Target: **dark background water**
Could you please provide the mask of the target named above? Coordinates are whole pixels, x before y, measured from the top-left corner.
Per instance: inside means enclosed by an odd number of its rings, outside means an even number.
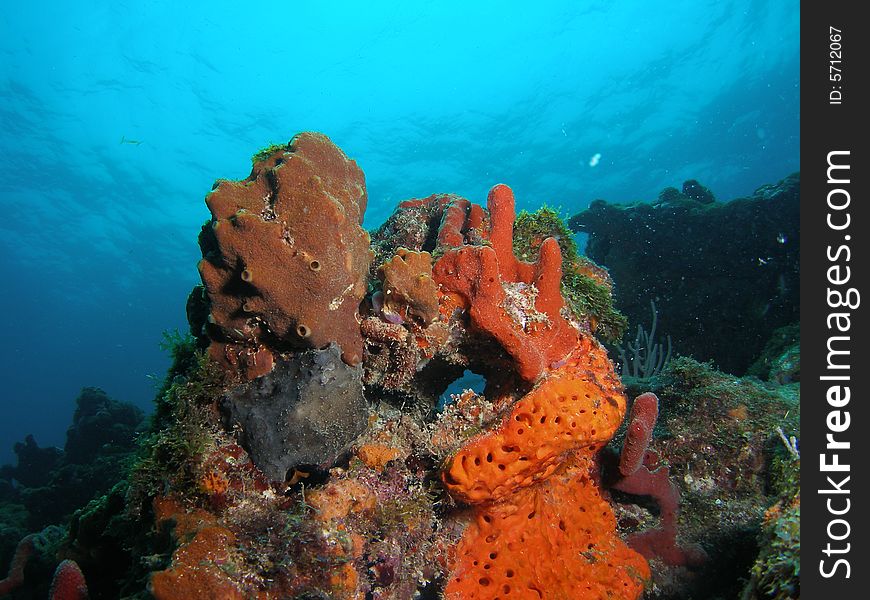
[[[696,177],[724,200],[746,194],[799,168],[799,2],[527,2],[349,3],[291,2],[254,4],[157,2],[5,3],[0,18],[0,312],[2,316],[0,462],[12,460],[11,445],[31,431],[42,445],[61,444],[81,386],[101,386],[114,397],[147,408],[169,359],[157,348],[163,330],[185,329],[184,298],[198,279],[196,234],[208,214],[202,200],[216,178],[244,178],[250,170],[249,156],[268,143],[285,142],[299,130],[319,130],[331,136],[366,171],[370,201],[365,225],[376,227],[402,198],[454,191],[482,203],[490,186],[501,181],[514,187],[520,207],[535,208],[544,202],[572,214],[596,198],[620,201],[654,198],[662,188]]]

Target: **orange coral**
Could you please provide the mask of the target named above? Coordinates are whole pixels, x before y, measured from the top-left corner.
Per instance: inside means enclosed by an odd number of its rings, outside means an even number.
[[[650,571],[645,560],[617,537],[615,519],[608,503],[599,495],[596,453],[611,439],[626,413],[626,398],[605,351],[593,338],[580,334],[561,314],[561,254],[555,238],[543,241],[536,264],[517,260],[512,251],[513,197],[509,188],[500,184],[492,189],[488,197],[490,246],[462,246],[447,251],[434,267],[435,277],[443,292],[442,306],[467,308],[474,326],[492,335],[513,358],[517,377],[538,383],[513,405],[495,428],[468,442],[448,460],[441,476],[451,496],[472,506],[473,521],[466,527],[452,557],[445,597],[451,600],[530,598],[598,599],[607,597],[629,599],[639,597]]]
[[[181,598],[188,600],[209,599],[232,600],[241,599],[245,597],[234,581],[221,567],[232,562],[231,552],[235,544],[235,537],[232,532],[218,525],[215,516],[201,509],[187,511],[175,500],[158,497],[153,502],[156,522],[160,528],[171,522],[175,524],[173,536],[180,544],[173,554],[169,569],[152,573],[149,585],[150,591],[157,600],[173,600]]]
[[[338,566],[330,570],[328,580],[334,597],[350,600],[361,600],[364,596],[360,588],[360,575],[352,562],[362,558],[365,542],[358,534],[348,532],[346,526],[341,521],[354,514],[370,512],[376,508],[377,497],[370,488],[361,482],[350,479],[337,479],[329,482],[321,488],[310,491],[306,501],[314,510],[314,518],[325,524],[332,524],[335,530],[347,536],[343,544],[330,544],[329,549],[332,558],[337,560]]]
[[[359,574],[351,563],[346,563],[340,567],[330,575],[329,582],[333,592],[340,595],[339,597],[346,598],[349,600],[361,600],[364,596],[361,592],[357,591],[359,584]]]
[[[474,325],[493,336],[514,359],[519,377],[533,382],[551,365],[564,359],[576,343],[577,332],[560,313],[564,305],[561,293],[561,252],[556,240],[550,237],[541,244],[538,263],[528,263],[518,260],[513,253],[513,225],[515,214],[513,193],[506,185],[497,185],[490,191],[487,204],[490,216],[489,246],[464,245],[448,251],[437,261],[433,270],[435,280],[444,291],[459,296],[467,309]]]
[[[382,471],[389,462],[399,457],[401,453],[397,448],[392,447],[382,444],[365,444],[358,449],[356,454],[365,465],[375,470]]]
[[[151,574],[150,591],[157,600],[172,600],[182,598],[190,600],[207,599],[235,600],[245,597],[232,580],[219,566],[229,561],[229,553],[235,542],[233,534],[224,528],[216,526],[206,526],[199,530],[191,540],[177,549],[173,555],[173,562],[169,569]]]
[[[210,495],[222,495],[226,493],[229,487],[229,482],[227,478],[224,474],[217,471],[207,471],[200,479],[199,484],[202,491]]]
[[[638,598],[650,573],[645,560],[616,537],[614,517],[608,503],[600,496],[594,476],[596,452],[613,436],[625,413],[625,398],[603,349],[595,342],[582,337],[567,363],[551,372],[535,389],[518,401],[498,428],[468,443],[449,462],[442,476],[452,496],[474,505],[474,522],[467,527],[457,548],[451,578],[446,587],[447,599],[548,598],[596,599],[605,597]],[[530,556],[542,556],[534,569],[529,566]]]
[[[324,522],[337,519],[342,519],[353,513],[360,513],[374,509],[376,504],[376,498],[374,493],[369,487],[362,483],[351,479],[340,479],[329,482],[322,487],[308,492],[306,499],[308,503],[315,511],[316,518]]]
[[[366,292],[366,277],[371,260],[368,234],[360,227],[367,200],[363,171],[326,137],[312,132],[296,135],[287,147],[278,148],[254,165],[251,175],[244,181],[221,181],[205,199],[214,219],[200,238],[204,258],[198,267],[210,302],[208,333],[212,340],[211,355],[225,363],[238,368],[250,378],[269,372],[273,363],[272,352],[290,347],[323,347],[335,340],[341,347],[345,362],[356,365],[362,358],[362,339],[357,322],[358,304]]]

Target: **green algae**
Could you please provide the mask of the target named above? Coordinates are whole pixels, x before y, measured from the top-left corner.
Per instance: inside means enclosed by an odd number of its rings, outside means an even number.
[[[275,153],[280,151],[282,152],[286,152],[290,151],[290,143],[276,144],[271,144],[263,148],[251,156],[252,165],[257,163],[267,159]]]
[[[202,350],[198,350],[192,337],[168,335],[165,344],[173,359],[165,381],[155,400],[156,409],[153,415],[149,432],[142,438],[139,456],[131,471],[130,478],[134,495],[145,501],[161,492],[166,485],[184,493],[195,493],[197,486],[196,457],[202,455],[213,442],[214,418],[210,407],[224,388],[225,376],[220,368]]]
[[[515,255],[522,260],[532,262],[537,260],[540,247],[544,240],[550,237],[556,238],[562,252],[563,268],[577,260],[578,254],[577,245],[573,238],[573,233],[555,210],[545,205],[533,213],[522,210],[516,218],[514,226],[513,239],[513,247]]]
[[[775,378],[778,373],[788,372],[794,368],[784,364],[795,352],[799,352],[800,334],[799,322],[776,329],[771,335],[760,355],[747,371],[747,374],[756,376],[762,379]]]
[[[776,487],[781,499],[768,510],[759,537],[760,552],[751,570],[750,581],[744,591],[743,600],[790,600],[800,597],[800,483],[799,479],[800,461],[787,454],[774,460],[772,467]]]
[[[585,257],[580,255],[571,230],[555,210],[544,206],[533,213],[521,211],[514,224],[513,249],[516,256],[524,261],[535,262],[538,258],[540,247],[544,240],[551,237],[557,240],[562,253],[562,294],[567,307],[576,318],[582,321],[589,319],[597,324],[596,333],[604,342],[616,342],[621,339],[628,325],[627,318],[613,306],[612,289],[587,273],[603,270]]]
[[[562,292],[567,306],[575,316],[587,315],[596,319],[598,325],[595,333],[605,342],[615,343],[622,338],[628,325],[628,319],[614,307],[611,291],[608,287],[600,284],[593,278],[572,269],[567,269],[563,271],[562,284]]]

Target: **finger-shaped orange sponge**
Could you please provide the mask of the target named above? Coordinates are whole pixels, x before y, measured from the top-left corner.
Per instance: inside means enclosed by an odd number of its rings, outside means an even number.
[[[561,314],[564,303],[561,293],[561,252],[557,241],[550,237],[541,246],[537,263],[528,263],[517,259],[513,253],[512,239],[515,210],[513,193],[508,186],[499,183],[490,190],[487,204],[490,220],[488,235],[489,245],[462,245],[445,252],[433,267],[433,277],[444,293],[458,295],[467,307],[474,326],[494,337],[515,361],[517,374],[526,381],[535,381],[554,363],[560,363],[572,349],[577,339],[577,331]],[[533,295],[534,315],[517,318],[517,311],[506,310],[511,303],[505,287],[512,284]],[[472,204],[464,228],[480,219]],[[444,218],[449,227],[442,229],[452,231],[460,229],[454,221],[455,214]],[[453,233],[447,239],[459,240],[460,236]]]

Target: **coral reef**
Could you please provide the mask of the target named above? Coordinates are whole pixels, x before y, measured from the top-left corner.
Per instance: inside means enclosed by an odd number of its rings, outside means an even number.
[[[661,205],[667,204],[674,205],[692,206],[699,204],[705,205],[715,203],[715,195],[711,191],[696,180],[692,179],[684,182],[681,191],[673,187],[667,187],[660,192],[656,204]]]
[[[0,596],[15,590],[14,598],[81,598],[73,567],[67,564],[55,578],[59,582],[49,596],[49,588],[68,521],[77,522],[76,510],[110,490],[127,472],[136,451],[136,438],[145,428],[144,415],[136,406],[111,399],[105,392],[97,388],[83,388],[76,400],[76,408],[63,450],[55,448],[40,448],[32,436],[28,435],[23,443],[16,443],[17,465],[3,465],[2,476],[7,483],[7,494],[0,502],[0,565],[10,564],[8,577],[0,583]],[[103,569],[113,563],[105,561],[97,567]]]
[[[176,541],[169,564],[151,574],[149,588],[156,598],[247,597],[303,598],[308,597],[361,598],[368,593],[375,598],[409,598],[422,582],[434,579],[436,553],[434,504],[426,478],[430,465],[414,462],[415,447],[425,443],[425,435],[409,418],[385,404],[373,412],[368,430],[357,441],[348,466],[331,468],[327,481],[316,482],[304,472],[283,494],[248,470],[249,459],[225,440],[201,460],[201,471],[215,467],[217,457],[223,457],[221,472],[227,489],[206,491],[224,495],[220,510],[205,501],[200,507],[183,506],[180,496],[156,496],[152,505],[156,523]]]
[[[158,598],[261,595],[265,597],[404,598],[445,585],[447,597],[487,598],[514,585],[520,595],[536,589],[547,597],[558,597],[582,582],[582,597],[638,597],[648,573],[645,561],[615,536],[616,522],[597,483],[597,454],[619,427],[626,403],[606,352],[591,335],[598,317],[571,312],[562,298],[562,251],[555,237],[522,241],[535,260],[527,263],[514,256],[514,194],[501,184],[490,192],[486,210],[460,197],[443,194],[404,202],[373,238],[375,261],[368,273],[373,291],[353,329],[362,341],[362,369],[337,362],[338,346],[306,351],[292,340],[275,340],[271,325],[243,340],[229,338],[223,304],[238,312],[238,298],[216,295],[228,279],[211,280],[211,261],[201,267],[206,294],[194,292],[188,307],[194,332],[201,326],[204,304],[211,310],[205,326],[210,356],[227,374],[202,386],[209,359],[193,362],[162,391],[161,412],[150,455],[142,462],[131,495],[144,510],[148,497],[155,522],[175,540],[171,558],[148,577],[151,593]],[[485,396],[463,394],[441,414],[435,411],[438,397],[468,367],[487,375]],[[556,550],[538,573],[524,572],[519,552],[523,543]],[[572,254],[572,273],[588,278],[609,299],[607,274]],[[249,261],[221,259],[248,285],[258,281]],[[221,235],[221,184],[208,201]],[[490,573],[475,556],[482,551],[502,557]],[[266,363],[241,360],[240,346],[251,356],[268,352]],[[241,247],[225,238],[220,243],[222,258]],[[339,343],[347,361],[348,333],[326,340]],[[256,269],[284,268],[280,254]],[[148,483],[156,477],[170,483],[158,491]],[[244,188],[255,188],[259,162]],[[306,296],[306,306],[330,299]],[[292,188],[282,187],[280,194],[297,197]],[[235,383],[239,371],[251,381]]]
[[[90,595],[94,598],[126,597],[141,589],[142,567],[132,558],[133,548],[148,548],[141,553],[153,556],[161,551],[160,545],[151,528],[143,528],[141,521],[127,507],[129,485],[125,481],[121,481],[105,494],[93,500],[77,511],[71,518],[66,539],[57,554],[57,558],[73,560],[86,576]],[[123,581],[123,589],[118,588]]]
[[[101,456],[116,453],[128,453],[135,444],[135,437],[142,428],[144,416],[141,410],[131,404],[119,402],[110,398],[104,391],[98,388],[88,387],[83,388],[77,400],[72,424],[67,431],[67,439],[64,449],[65,460],[70,463],[83,464],[97,460]]]
[[[639,595],[648,572],[645,561],[615,536],[615,520],[597,486],[597,454],[617,429],[625,412],[625,400],[609,359],[590,333],[608,319],[578,301],[589,296],[577,278],[591,284],[607,309],[612,285],[606,273],[579,257],[561,222],[523,219],[520,235],[514,236],[514,198],[508,186],[497,185],[489,193],[486,210],[460,197],[445,194],[404,202],[373,237],[375,257],[370,276],[377,283],[359,328],[364,339],[363,378],[370,399],[405,398],[422,411],[405,414],[380,402],[371,412],[365,432],[354,442],[348,466],[334,465],[323,484],[312,483],[285,445],[302,439],[297,433],[272,427],[275,438],[286,440],[265,454],[287,460],[275,468],[247,438],[269,436],[268,427],[255,427],[236,411],[226,424],[237,424],[247,454],[235,460],[234,469],[249,458],[272,479],[292,485],[310,485],[303,507],[320,525],[316,532],[299,525],[295,534],[322,548],[319,574],[283,573],[284,590],[318,589],[342,597],[407,598],[427,583],[445,577],[447,597],[492,597],[514,588],[520,593],[536,590],[548,597],[559,597],[582,582],[584,598],[609,593],[628,598]],[[460,395],[456,406],[471,407],[478,424],[467,426],[450,405],[429,429],[429,440],[419,418],[431,418],[436,397],[468,366],[487,374],[485,397]],[[213,523],[228,532],[212,550],[257,581],[251,566],[229,556],[246,533],[233,516],[248,500],[227,493],[210,478],[211,495],[221,488],[223,517]],[[261,412],[264,425],[287,413],[272,383],[274,371],[223,396],[246,397],[244,410]],[[466,504],[438,517],[426,480],[439,460],[446,461],[441,477],[452,503]],[[519,552],[525,543],[555,550],[541,573],[524,572]],[[152,588],[190,566],[177,549],[170,569],[152,577]],[[321,398],[322,417],[315,409],[303,411],[321,426],[335,411]],[[322,470],[337,458],[331,452],[328,460],[306,459]],[[517,243],[534,262],[519,260],[513,251]],[[566,307],[562,289],[574,291],[573,307]],[[213,586],[226,579],[215,572],[209,576]],[[563,265],[569,266],[573,278],[563,281]],[[398,526],[383,507],[401,516]],[[282,389],[301,378],[291,373]],[[375,525],[384,548],[371,536]]]
[[[3,465],[0,469],[0,477],[8,481],[13,479],[25,487],[40,487],[46,485],[51,477],[51,473],[62,463],[63,453],[60,449],[55,447],[40,448],[33,435],[29,433],[23,442],[16,442],[12,448],[18,460],[16,465]]]
[[[258,155],[250,176],[242,182],[219,181],[205,200],[213,217],[200,236],[203,258],[199,266],[210,310],[206,325],[211,355],[251,379],[271,371],[276,354],[296,348],[322,348],[335,341],[348,365],[361,362],[363,341],[357,323],[358,304],[366,293],[366,277],[371,259],[368,234],[360,227],[367,200],[363,172],[322,134],[306,133],[295,136],[288,145],[275,147],[267,154]]]
[[[696,180],[692,179],[684,182],[682,188],[682,193],[684,196],[701,204],[711,204],[715,202],[715,196],[711,191]]]
[[[590,234],[585,253],[592,259],[607,268],[618,285],[615,291],[615,305],[633,325],[647,322],[650,299],[654,299],[659,311],[659,329],[671,335],[675,350],[703,361],[712,360],[718,368],[739,376],[746,372],[775,330],[799,320],[799,174],[794,174],[774,185],[760,187],[750,197],[724,202],[712,202],[712,195],[696,182],[686,182],[683,194],[668,192],[666,202],[617,205],[598,200],[568,221],[571,229]]]
[[[125,474],[136,448],[136,437],[145,427],[144,416],[141,410],[130,404],[113,400],[103,391],[97,388],[83,388],[76,400],[76,408],[63,450],[55,448],[40,448],[31,434],[14,446],[18,459],[16,466],[4,465],[0,471],[0,478],[17,484],[10,487],[10,501],[22,505],[27,512],[27,526],[30,531],[36,531],[48,525],[61,523],[78,508],[109,489]]]
[[[604,485],[611,485],[619,530],[631,543],[640,535],[652,536],[648,554],[653,575],[647,595],[650,599],[697,597],[719,599],[738,598],[758,552],[765,511],[781,500],[783,485],[777,482],[778,474],[794,460],[780,439],[778,428],[790,435],[797,430],[800,412],[798,384],[763,383],[751,377],[741,379],[715,371],[711,366],[680,356],[668,364],[660,375],[646,382],[659,398],[659,418],[638,473],[651,472],[650,480],[631,487],[617,483],[621,476],[615,450],[605,464]],[[695,558],[701,548],[710,559],[688,568],[668,558],[672,544],[691,553],[684,557]],[[616,435],[614,445],[629,436],[639,420],[630,418],[623,435]],[[647,499],[651,489],[656,490],[653,504]]]
[[[779,440],[797,431],[797,386],[727,376],[688,358],[657,362],[626,423],[626,392],[601,341],[618,341],[627,323],[613,305],[614,284],[608,272],[579,254],[566,226],[549,208],[516,217],[512,190],[501,183],[490,190],[485,207],[450,193],[406,200],[370,238],[360,227],[366,200],[361,170],[321,134],[300,134],[288,145],[271,146],[254,156],[251,177],[241,182],[220,181],[206,200],[213,217],[200,234],[202,285],[192,291],[186,306],[193,336],[169,335],[165,341],[173,360],[134,466],[125,480],[71,515],[67,540],[55,545],[44,583],[61,559],[61,580],[77,585],[76,564],[94,598],[240,598],[313,600],[501,599],[735,597],[745,586],[761,600],[791,590],[781,532],[794,520],[793,501],[774,480],[785,479],[794,456]],[[718,206],[707,189],[688,184],[659,205],[691,211]],[[63,463],[33,444],[21,448],[37,464]],[[2,491],[14,522],[18,498],[11,477]],[[83,429],[97,423],[84,404],[75,426]],[[460,387],[467,372],[484,379],[474,390]]]

